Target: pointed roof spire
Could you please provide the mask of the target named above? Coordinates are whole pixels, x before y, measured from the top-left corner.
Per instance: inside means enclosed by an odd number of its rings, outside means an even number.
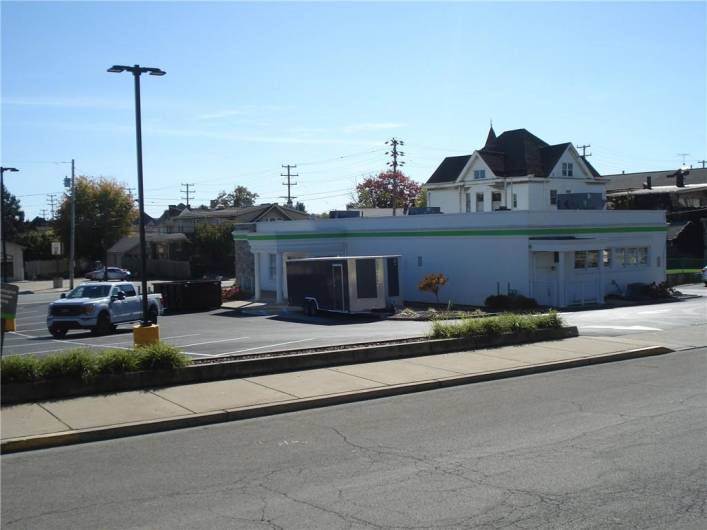
[[[490,147],[494,142],[495,142],[497,138],[494,130],[492,120],[490,120],[490,128],[484,148]]]

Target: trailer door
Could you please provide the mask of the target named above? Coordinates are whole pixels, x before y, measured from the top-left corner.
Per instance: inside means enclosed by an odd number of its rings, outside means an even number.
[[[340,311],[344,311],[344,281],[343,268],[342,264],[332,264],[332,281],[333,307],[332,309]]]

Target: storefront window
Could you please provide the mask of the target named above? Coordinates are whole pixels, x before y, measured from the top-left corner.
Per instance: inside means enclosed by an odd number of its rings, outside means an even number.
[[[576,251],[575,254],[575,261],[574,268],[577,269],[584,269],[586,265],[587,258],[587,254],[586,251]]]
[[[595,250],[589,250],[591,251],[587,251],[587,260],[586,267],[589,268],[597,268],[598,266],[599,255],[599,251]]]
[[[603,265],[607,268],[611,266],[611,253],[609,249],[603,249],[602,252]]]

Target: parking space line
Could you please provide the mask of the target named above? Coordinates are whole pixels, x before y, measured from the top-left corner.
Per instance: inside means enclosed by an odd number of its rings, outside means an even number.
[[[250,351],[272,347],[290,344],[299,343],[307,341],[316,340],[313,338],[306,339],[298,340],[274,344],[266,345],[258,347],[249,348],[235,351],[212,355],[213,357],[217,357],[235,354]]]
[[[39,331],[40,331],[48,329],[45,327],[41,327],[43,328],[27,329],[23,329],[20,331],[24,332]]]
[[[183,348],[197,346],[201,345],[217,343],[233,341],[247,339],[250,337],[237,337],[235,338],[226,339],[218,340],[208,341],[183,345],[178,345],[177,347]]]

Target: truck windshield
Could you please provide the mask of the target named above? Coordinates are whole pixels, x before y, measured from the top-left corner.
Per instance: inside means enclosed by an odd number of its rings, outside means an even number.
[[[66,297],[70,299],[77,298],[98,298],[107,297],[111,288],[109,285],[81,285],[69,292]]]

